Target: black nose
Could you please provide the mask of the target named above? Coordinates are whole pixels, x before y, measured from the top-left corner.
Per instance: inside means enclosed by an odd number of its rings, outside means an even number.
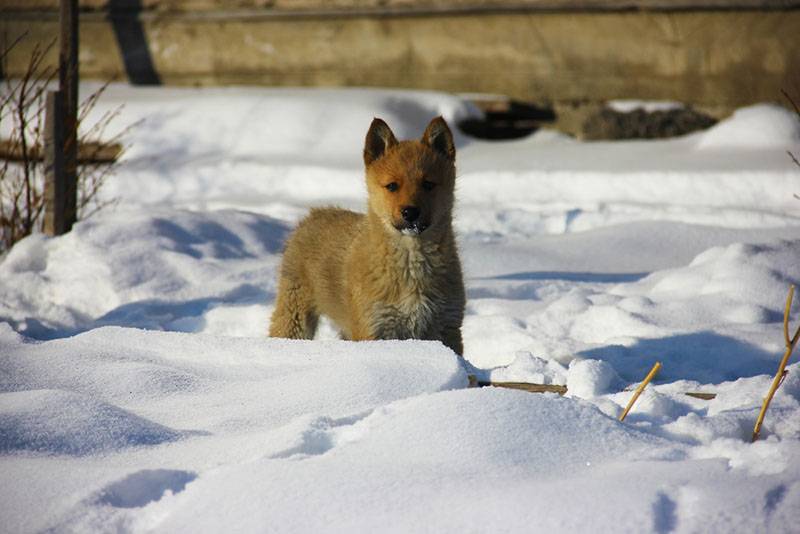
[[[401,213],[405,221],[411,223],[415,221],[419,218],[420,210],[416,207],[410,206],[406,206],[401,209]]]

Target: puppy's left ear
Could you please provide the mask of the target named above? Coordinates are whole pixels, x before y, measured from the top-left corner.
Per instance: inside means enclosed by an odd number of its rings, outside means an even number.
[[[427,127],[422,137],[421,142],[429,146],[446,157],[451,161],[455,161],[455,148],[451,131],[443,118],[440,116],[432,120]]]

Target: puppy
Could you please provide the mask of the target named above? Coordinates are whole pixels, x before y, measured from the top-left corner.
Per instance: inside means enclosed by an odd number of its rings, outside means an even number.
[[[364,153],[368,202],[366,215],[336,208],[314,209],[298,226],[287,242],[282,262],[275,309],[271,319],[270,336],[301,339],[313,339],[321,313],[330,318],[340,330],[343,338],[352,340],[409,339],[439,340],[459,355],[464,354],[461,332],[465,301],[461,266],[452,227],[455,177],[455,149],[451,131],[443,118],[437,117],[430,122],[420,140],[398,141],[387,124],[381,119],[374,119],[366,136]]]

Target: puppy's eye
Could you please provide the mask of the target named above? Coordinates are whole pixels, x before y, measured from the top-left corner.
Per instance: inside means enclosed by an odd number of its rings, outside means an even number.
[[[429,191],[435,188],[437,184],[433,182],[429,181],[425,180],[427,181],[423,181],[422,186],[425,190]]]
[[[395,192],[399,189],[399,185],[395,182],[391,182],[385,186],[387,190],[391,192]]]

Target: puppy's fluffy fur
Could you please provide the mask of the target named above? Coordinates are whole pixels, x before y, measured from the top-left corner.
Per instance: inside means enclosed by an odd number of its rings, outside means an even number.
[[[429,124],[420,140],[398,142],[387,124],[378,118],[373,121],[366,136],[364,156],[368,194],[368,209],[366,215],[336,208],[314,209],[299,225],[287,243],[282,264],[275,310],[270,325],[270,336],[305,339],[313,338],[319,315],[325,314],[337,325],[343,338],[354,340],[415,338],[441,341],[459,355],[463,353],[461,330],[465,301],[461,267],[452,228],[455,175],[455,149],[451,132],[444,120],[439,116]]]

